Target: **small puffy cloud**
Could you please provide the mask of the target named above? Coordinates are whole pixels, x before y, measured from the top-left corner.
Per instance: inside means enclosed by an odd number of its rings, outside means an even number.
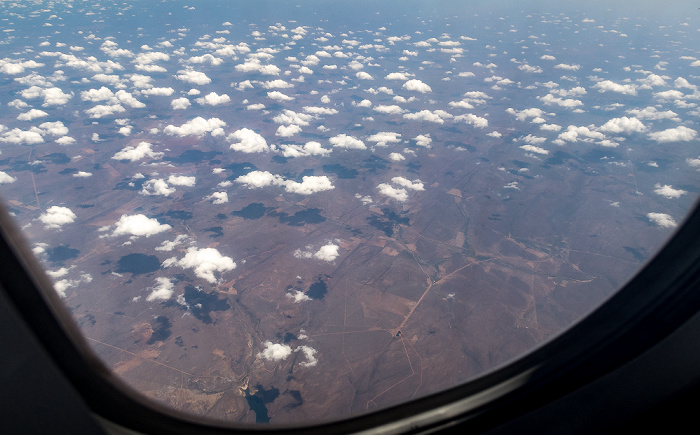
[[[29,111],[21,114],[17,116],[18,121],[19,120],[25,121],[29,121],[40,118],[48,116],[48,113],[42,110],[36,109],[30,109]]]
[[[309,121],[314,119],[313,115],[301,113],[297,113],[291,110],[286,109],[280,114],[276,115],[273,119],[274,123],[280,124],[305,126],[309,125]]]
[[[324,107],[308,106],[304,106],[303,108],[305,112],[315,115],[333,115],[338,113],[338,110],[331,108]]]
[[[171,105],[172,109],[177,110],[183,110],[188,108],[191,104],[191,103],[188,98],[183,97],[179,98],[178,98],[171,101]]]
[[[295,135],[301,132],[303,130],[297,125],[293,124],[291,125],[283,125],[279,126],[275,134],[276,136],[283,137],[290,137]]]
[[[169,258],[163,262],[163,267],[179,266],[185,269],[193,269],[196,276],[213,284],[217,281],[215,276],[215,272],[222,273],[230,271],[236,268],[236,264],[231,257],[222,255],[216,248],[209,248],[199,249],[195,247],[190,247],[184,257],[178,261],[176,257]]]
[[[584,105],[582,101],[575,99],[565,99],[557,97],[550,93],[542,97],[537,97],[546,105],[557,105],[566,108],[573,108]]]
[[[264,344],[265,347],[263,351],[257,354],[258,358],[262,358],[269,361],[278,361],[285,360],[292,352],[292,348],[286,344],[273,343],[267,340]]]
[[[529,118],[537,118],[541,117],[546,113],[544,111],[538,108],[530,108],[519,111],[517,111],[512,108],[507,108],[506,112],[516,117],[517,120],[521,121],[525,121]]]
[[[639,119],[648,120],[656,120],[667,119],[675,121],[680,123],[680,117],[679,119],[678,114],[670,110],[664,111],[658,111],[654,106],[649,106],[643,109],[635,109],[627,110],[627,113],[634,116]]]
[[[284,184],[286,192],[308,195],[318,192],[330,190],[335,188],[332,184],[330,179],[326,176],[304,176],[301,183],[291,180],[286,180]]]
[[[535,146],[527,144],[525,145],[520,146],[520,148],[526,151],[538,154],[546,155],[549,154],[549,151],[540,147]]]
[[[428,122],[432,122],[440,124],[444,124],[444,119],[452,118],[452,115],[442,110],[437,110],[433,111],[427,110],[422,110],[416,113],[407,113],[403,115],[403,119]]]
[[[196,102],[202,105],[206,105],[215,106],[222,104],[228,103],[231,99],[228,95],[224,94],[219,95],[214,92],[212,92],[201,98],[196,98]]]
[[[430,86],[421,81],[416,79],[412,79],[405,82],[402,87],[407,90],[422,93],[432,92]]]
[[[353,101],[352,104],[353,106],[360,107],[367,107],[365,108],[371,107],[372,104],[370,100],[365,99],[358,102]]]
[[[15,128],[13,129],[2,133],[0,137],[0,141],[2,142],[14,144],[32,144],[43,143],[44,139],[40,133],[36,131],[26,131]]]
[[[317,364],[318,360],[315,356],[317,352],[316,350],[308,346],[303,345],[297,347],[294,351],[296,352],[301,351],[304,355],[306,357],[306,361],[300,363],[300,366],[305,367],[312,367]]]
[[[579,140],[590,140],[597,139],[601,140],[605,139],[604,134],[590,129],[590,128],[583,126],[576,126],[570,125],[565,132],[559,134],[558,139],[563,141],[576,142]]]
[[[87,178],[92,176],[93,174],[89,172],[82,171],[78,171],[78,172],[73,174],[72,176],[76,178]]]
[[[377,189],[379,189],[380,194],[388,196],[397,200],[401,202],[408,200],[408,194],[406,189],[400,188],[396,188],[386,183],[382,183],[377,186]]]
[[[396,115],[404,113],[406,111],[397,105],[377,105],[379,106],[375,106],[373,110],[377,112],[385,114]],[[367,100],[362,100],[365,101],[369,101]],[[370,107],[368,106],[363,106],[366,107]]]
[[[254,103],[256,104],[251,104],[246,107],[246,110],[261,110],[265,109],[265,105],[261,103]]]
[[[376,142],[376,145],[382,147],[392,143],[400,143],[402,140],[400,134],[395,132],[379,132],[368,137],[367,140],[372,142]]]
[[[625,117],[615,118],[610,120],[600,127],[599,130],[608,133],[637,133],[646,131],[646,128],[640,120],[636,118],[631,118],[624,116]]]
[[[0,184],[6,184],[15,182],[17,179],[2,171],[0,171]]]
[[[185,82],[199,85],[203,85],[211,83],[211,80],[205,73],[192,70],[180,70],[175,77],[180,80]]]
[[[174,93],[174,89],[170,87],[151,87],[153,88],[146,89],[141,91],[141,94],[145,95],[156,96],[169,96],[173,94]]]
[[[289,101],[294,100],[294,97],[291,97],[279,91],[272,91],[267,93],[268,98],[278,101],[282,102],[283,101]]]
[[[373,77],[368,73],[364,71],[360,71],[356,73],[356,77],[359,79],[364,80],[373,80]]]
[[[679,189],[675,189],[670,185],[663,185],[656,183],[654,193],[658,195],[663,196],[670,199],[678,198],[683,195],[688,193],[687,191]]]
[[[213,204],[218,205],[228,203],[229,201],[227,192],[215,192],[208,196],[206,199],[211,200]]]
[[[160,159],[165,153],[153,151],[151,147],[152,144],[147,142],[142,142],[135,146],[127,146],[115,154],[111,159],[120,160],[127,160],[133,162],[140,160],[146,157],[154,159]]]
[[[677,226],[677,224],[673,218],[670,215],[662,213],[651,212],[646,215],[652,222],[659,226],[663,228],[672,228]]]
[[[660,143],[688,141],[692,140],[697,136],[697,132],[694,130],[684,126],[679,126],[679,127],[668,129],[658,132],[651,133],[647,136],[651,139]]]
[[[186,176],[170,175],[167,181],[170,184],[178,186],[183,186],[190,187],[195,186],[196,182],[196,177],[192,176]]]
[[[293,158],[307,156],[322,156],[330,154],[332,150],[323,148],[319,142],[311,141],[303,145],[289,144],[280,145],[280,148],[284,157]]]
[[[386,76],[385,75],[385,79],[390,80],[409,80],[409,78],[405,73],[397,72],[393,72],[395,73],[391,73]]]
[[[274,79],[276,80],[267,81],[262,83],[262,86],[266,89],[279,89],[290,88],[294,87],[294,85],[289,83],[284,80],[280,79]]]
[[[253,171],[245,175],[238,177],[234,181],[244,185],[249,188],[260,188],[272,185],[281,186],[289,193],[295,193],[305,195],[309,195],[317,192],[335,189],[328,176],[304,176],[301,183],[293,180],[286,180],[281,176],[265,171]]]
[[[46,228],[59,228],[63,225],[74,222],[77,217],[68,207],[52,206],[46,210],[46,212],[40,215],[39,220],[45,224]]]
[[[402,154],[394,152],[393,152],[389,154],[389,159],[397,162],[406,160],[405,159],[405,158]]]
[[[414,141],[415,139],[417,145],[422,147],[431,148],[432,138],[430,137],[430,133],[425,135],[419,135],[414,138]]]
[[[363,150],[367,148],[365,144],[360,140],[345,134],[341,134],[330,138],[329,141],[333,146],[333,147],[351,149],[356,149]]]
[[[556,69],[560,69],[572,71],[578,71],[581,67],[581,65],[575,64],[567,64],[561,63],[553,67]]]
[[[265,75],[279,75],[280,70],[277,66],[270,64],[262,64],[259,58],[249,58],[242,64],[236,65],[235,68],[237,71],[244,72],[256,72]]]
[[[161,179],[154,179],[146,181],[142,186],[142,189],[140,193],[147,196],[169,196],[177,190],[170,187],[165,180]]]
[[[176,247],[182,244],[190,238],[186,234],[181,234],[176,237],[173,241],[167,241],[162,242],[160,246],[155,248],[155,250],[160,251],[172,251]]]
[[[148,217],[142,214],[137,214],[133,215],[122,215],[118,221],[114,225],[114,230],[110,235],[114,237],[125,235],[128,235],[132,239],[144,236],[148,237],[171,229],[171,226],[166,224],[160,224],[157,219]]]
[[[422,181],[417,179],[412,181],[400,176],[392,177],[392,183],[412,190],[421,191],[425,190]]]
[[[468,124],[472,125],[478,128],[484,128],[488,126],[488,120],[485,118],[477,116],[473,114],[467,114],[465,115],[461,115],[454,118],[455,121],[459,121],[462,120]]]
[[[330,243],[323,246],[316,251],[315,252],[308,247],[304,250],[298,249],[293,253],[296,258],[315,258],[322,261],[331,262],[335,260],[339,255],[339,246],[332,243]]]
[[[527,64],[523,64],[518,66],[518,69],[524,72],[529,73],[542,73],[543,71],[541,67],[537,66],[532,66]]]
[[[151,293],[145,299],[150,302],[156,300],[160,301],[164,301],[170,299],[174,292],[174,286],[172,282],[169,278],[163,277],[156,277],[156,285],[151,289]]]
[[[634,85],[630,84],[621,85],[616,83],[609,80],[603,80],[593,85],[593,88],[597,88],[600,92],[614,92],[621,93],[627,95],[637,95],[637,91]]]
[[[236,131],[228,136],[227,140],[236,142],[230,145],[230,149],[246,153],[256,153],[269,151],[269,147],[265,139],[259,134],[252,130],[247,128],[243,128]]]
[[[26,99],[43,98],[45,102],[41,105],[44,107],[55,105],[64,105],[72,98],[73,94],[64,93],[59,87],[43,88],[36,86],[32,86],[22,91],[21,92],[22,97]]]
[[[122,113],[126,111],[126,110],[122,105],[118,104],[113,104],[111,105],[97,105],[90,109],[85,110],[85,113],[91,118],[99,119],[104,117],[113,115],[117,113]]]
[[[487,136],[491,137],[498,138],[502,137],[502,134],[500,132],[496,131],[493,131],[487,134]]]
[[[179,127],[172,125],[165,126],[164,132],[169,135],[176,135],[182,137],[190,135],[201,136],[207,133],[211,133],[214,136],[224,135],[222,127],[226,126],[225,122],[218,118],[214,118],[206,119],[201,117],[197,117],[187,122]]]

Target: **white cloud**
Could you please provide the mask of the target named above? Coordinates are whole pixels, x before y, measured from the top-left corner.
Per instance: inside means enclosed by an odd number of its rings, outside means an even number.
[[[586,140],[590,140],[597,139],[602,140],[606,138],[601,132],[594,131],[587,127],[583,126],[579,127],[571,125],[569,125],[566,131],[558,135],[558,139],[565,141],[576,142],[581,139]]]
[[[339,255],[339,246],[331,243],[324,245],[315,252],[308,250],[312,247],[308,246],[306,251],[298,249],[293,253],[296,258],[314,258],[322,261],[331,262],[335,260]]]
[[[385,75],[385,79],[390,80],[409,80],[409,78],[405,73],[397,72],[393,72],[395,73],[391,73],[386,76]]]
[[[183,110],[188,108],[191,104],[191,103],[188,98],[182,97],[178,98],[171,101],[171,106],[173,110]]]
[[[676,113],[670,110],[664,111],[658,111],[654,106],[649,106],[643,109],[635,109],[627,110],[627,113],[636,117],[639,119],[648,120],[654,120],[669,119],[680,123],[680,119]]]
[[[341,134],[330,138],[329,141],[334,147],[350,149],[356,149],[363,150],[367,148],[365,144],[360,140],[345,134]]]
[[[167,182],[173,185],[190,187],[195,186],[196,182],[196,176],[184,176],[170,175]]]
[[[216,248],[209,248],[199,249],[195,247],[190,247],[184,257],[178,261],[176,257],[169,258],[163,262],[163,267],[167,268],[174,265],[182,267],[184,269],[193,269],[196,276],[207,281],[212,284],[217,282],[214,272],[222,273],[236,269],[236,264],[230,257],[222,255]]]
[[[526,151],[535,153],[545,155],[549,154],[549,151],[540,147],[535,146],[527,144],[525,145],[520,146],[520,148]]]
[[[519,69],[524,72],[529,73],[542,73],[543,71],[541,67],[537,66],[532,66],[527,64],[523,64],[518,66],[518,70]]]
[[[353,106],[360,107],[367,107],[365,108],[371,107],[372,104],[370,100],[365,99],[358,102],[353,101],[352,104]]]
[[[230,149],[246,153],[256,153],[269,151],[269,147],[265,139],[259,134],[254,131],[247,128],[243,128],[236,131],[228,136],[227,140],[237,142],[230,144]]]
[[[421,93],[433,92],[430,86],[421,81],[416,79],[412,79],[404,83],[402,87],[403,88],[410,91],[415,91]]]
[[[126,235],[133,239],[143,236],[148,237],[171,229],[171,226],[166,224],[160,224],[156,218],[149,218],[143,214],[127,215],[123,214],[120,218],[114,225],[115,229],[110,235],[114,237]]]
[[[171,87],[151,87],[153,88],[146,89],[141,91],[141,94],[145,95],[158,96],[169,96],[173,94],[175,90]]]
[[[202,136],[207,133],[211,133],[214,136],[224,135],[222,127],[226,126],[225,122],[218,118],[205,119],[201,117],[197,117],[187,122],[179,127],[172,125],[165,126],[164,132],[169,135],[177,135],[181,137],[191,135]]]
[[[651,212],[646,215],[652,222],[663,228],[672,228],[677,226],[676,222],[669,214]]]
[[[546,113],[538,108],[530,108],[519,111],[517,111],[512,108],[507,108],[506,112],[516,117],[517,120],[521,121],[525,121],[529,118],[536,118],[540,117]]]
[[[201,98],[196,98],[196,102],[202,105],[207,105],[214,106],[227,103],[231,100],[229,96],[225,94],[220,95],[215,93],[216,92],[212,92]]]
[[[578,71],[581,67],[581,65],[575,64],[567,64],[561,63],[553,67],[556,69],[560,69],[574,71]]]
[[[192,70],[180,70],[175,77],[180,80],[185,82],[199,85],[203,85],[211,83],[211,80],[205,73]]]
[[[478,128],[484,128],[488,126],[488,120],[485,118],[477,116],[473,114],[468,114],[464,115],[459,115],[454,118],[455,121],[464,120],[468,124],[472,125]]]
[[[46,210],[46,212],[40,215],[39,220],[45,224],[46,228],[59,228],[63,225],[74,222],[77,217],[68,207],[52,206]]]
[[[0,171],[0,184],[6,184],[15,182],[17,179],[2,171]]]
[[[287,192],[308,195],[318,192],[335,189],[328,176],[304,176],[301,183],[291,180],[286,180],[281,176],[265,171],[253,171],[245,175],[238,177],[234,181],[244,185],[249,188],[260,188],[272,185],[283,186]]]
[[[543,97],[537,97],[546,105],[558,105],[562,107],[569,108],[573,108],[584,105],[582,101],[575,99],[564,99],[556,97],[552,94],[548,94]]]
[[[45,102],[41,105],[44,107],[55,105],[64,105],[72,98],[73,94],[64,93],[61,89],[57,87],[45,88],[45,89],[38,86],[31,86],[31,87],[22,91],[21,92],[22,97],[26,99],[43,98]]]
[[[106,116],[110,116],[117,113],[122,113],[126,111],[124,107],[119,104],[115,104],[111,105],[97,105],[90,109],[85,110],[85,112],[89,117],[98,119]]]
[[[174,292],[174,286],[172,282],[169,278],[163,277],[156,277],[156,286],[152,288],[151,293],[147,296],[146,300],[150,302],[156,300],[163,301],[167,300],[171,298]]]
[[[599,130],[608,133],[636,133],[643,132],[647,129],[639,119],[635,118],[629,118],[625,116],[624,117],[616,118],[610,120],[600,127]]]
[[[43,143],[44,140],[40,133],[36,131],[26,131],[15,128],[5,132],[0,137],[0,141],[8,143],[17,144],[32,144]],[[2,130],[0,127],[0,131]]]
[[[291,125],[283,125],[279,126],[275,134],[276,136],[283,137],[290,137],[295,135],[301,132],[303,130],[297,125],[293,124]]]
[[[393,152],[388,155],[390,160],[398,162],[400,161],[404,161],[405,159],[405,158],[402,154],[394,152]]]
[[[452,115],[442,110],[437,110],[433,111],[427,110],[422,110],[416,113],[407,113],[403,115],[403,118],[406,119],[419,121],[432,122],[440,124],[444,124],[444,119],[452,118]]]
[[[414,141],[415,139],[417,145],[422,147],[431,148],[432,138],[430,137],[430,133],[425,135],[419,135],[414,138]]]
[[[257,354],[258,358],[262,358],[271,361],[278,361],[285,360],[293,352],[290,346],[283,344],[273,343],[269,341],[264,342],[265,348],[262,352]]]
[[[177,190],[170,187],[165,180],[161,179],[153,179],[145,182],[142,186],[141,194],[149,196],[169,196]]]
[[[356,73],[356,77],[359,79],[364,80],[373,80],[373,77],[368,73],[364,71],[360,71]]]
[[[379,112],[379,113],[395,115],[404,113],[406,111],[397,105],[377,105],[379,106],[375,106],[373,110]],[[362,100],[365,101],[369,101],[367,100]],[[363,106],[366,107],[370,107],[368,106]]]
[[[78,172],[73,174],[72,176],[78,178],[87,178],[92,176],[93,174],[89,172],[82,171],[78,171]]]
[[[412,190],[421,191],[425,190],[422,181],[417,179],[412,181],[401,176],[397,176],[392,178],[392,183]]]
[[[299,363],[301,367],[312,367],[316,365],[318,361],[315,355],[317,352],[316,350],[308,346],[303,345],[298,347],[293,351],[302,351],[307,360],[307,361]]]
[[[655,193],[658,195],[663,196],[670,199],[677,198],[687,193],[687,191],[679,189],[675,189],[670,185],[662,185],[658,183],[655,186],[654,194]]]
[[[291,88],[295,86],[281,79],[274,79],[276,80],[267,81],[262,83],[263,87],[266,89],[278,89]]]
[[[261,103],[254,103],[256,104],[251,104],[246,107],[246,110],[261,110],[265,109],[265,105]]]
[[[391,143],[400,143],[402,140],[400,134],[395,132],[379,132],[368,137],[367,140],[372,142],[376,142],[377,146],[381,147],[386,146]]]
[[[401,202],[408,200],[408,194],[406,189],[400,188],[395,188],[389,184],[383,183],[377,186],[381,195],[382,194],[388,196],[397,200]]]
[[[175,247],[181,245],[190,238],[184,234],[180,234],[172,241],[167,241],[162,242],[160,246],[155,248],[155,250],[160,251],[172,251]]]
[[[228,203],[229,201],[227,192],[215,192],[208,196],[206,199],[211,200],[213,204],[218,205]]]
[[[293,158],[305,156],[314,156],[312,155],[322,156],[330,154],[333,151],[328,149],[323,148],[319,142],[311,141],[303,145],[289,144],[284,144],[280,146],[282,153],[284,157]]]
[[[147,157],[154,159],[160,159],[165,153],[153,151],[149,142],[142,142],[135,146],[127,146],[115,154],[111,159],[120,160],[127,160],[134,162]]]
[[[267,93],[268,98],[270,98],[277,101],[289,101],[294,100],[294,97],[291,97],[279,91],[272,91]]]
[[[242,64],[236,65],[235,68],[237,71],[244,72],[257,72],[264,75],[279,75],[280,70],[277,66],[270,64],[262,64],[259,58],[249,58]]]
[[[593,88],[599,89],[599,92],[614,92],[621,93],[627,95],[637,95],[637,91],[634,85],[630,84],[623,85],[615,83],[609,80],[603,80],[593,85]]]
[[[693,140],[697,136],[697,132],[694,130],[684,126],[679,126],[679,127],[668,129],[658,132],[651,133],[648,135],[651,140],[654,140],[660,143],[675,142],[685,141],[685,142]]]
[[[306,112],[315,115],[333,115],[338,113],[338,110],[331,108],[324,107],[308,106],[304,106],[303,109]]]
[[[19,120],[25,121],[29,121],[40,118],[48,116],[48,113],[42,110],[36,109],[30,109],[29,111],[21,114],[17,116],[18,121]]]

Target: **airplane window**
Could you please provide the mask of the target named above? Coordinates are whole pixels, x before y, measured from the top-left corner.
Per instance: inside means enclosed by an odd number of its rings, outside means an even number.
[[[142,395],[184,413],[232,423],[298,424],[343,418],[395,405],[467,382],[530,351],[575,323],[616,291],[655,254],[683,220],[700,192],[698,133],[700,70],[698,11],[694,2],[643,4],[634,1],[555,4],[551,2],[371,1],[113,1],[3,2],[0,71],[0,194],[92,350],[119,378]]]

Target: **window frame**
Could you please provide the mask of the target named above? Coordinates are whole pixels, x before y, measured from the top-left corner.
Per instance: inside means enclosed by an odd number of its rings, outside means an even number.
[[[4,206],[0,205],[0,282],[1,291],[6,295],[53,360],[105,427],[119,427],[142,433],[197,434],[216,434],[245,432],[268,433],[413,433],[443,430],[456,427],[476,433],[488,430],[546,405],[622,367],[670,335],[700,311],[700,206],[696,203],[681,226],[660,251],[650,260],[619,290],[595,310],[554,338],[516,359],[461,385],[398,405],[337,421],[323,422],[306,426],[236,424],[216,421],[177,412],[137,394],[107,368],[90,348],[37,260]]]

